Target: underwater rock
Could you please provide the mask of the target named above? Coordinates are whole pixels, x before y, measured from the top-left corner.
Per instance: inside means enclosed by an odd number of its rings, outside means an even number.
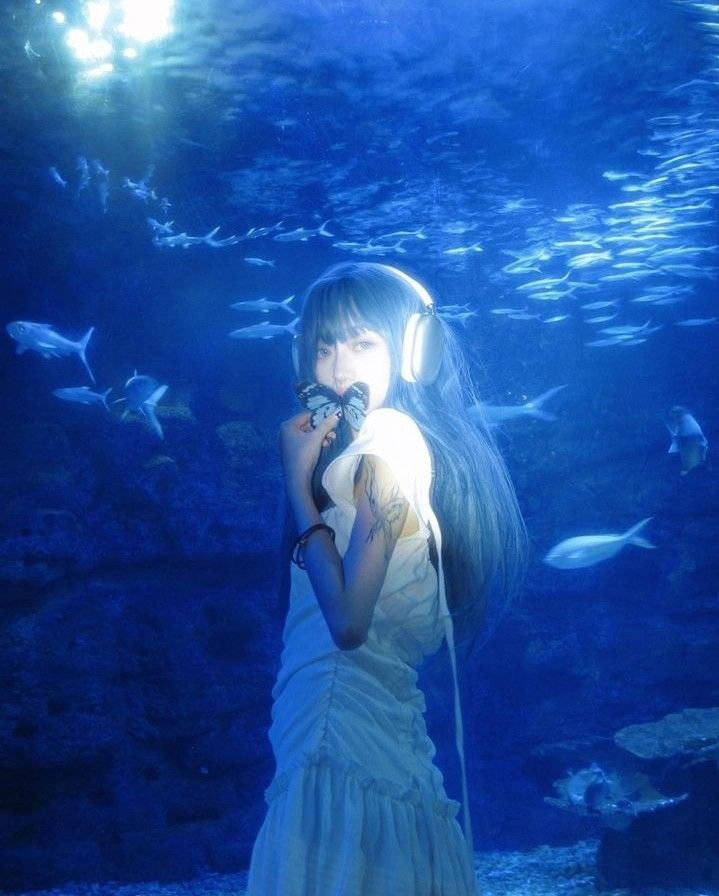
[[[646,775],[635,773],[627,775],[613,772],[606,773],[596,762],[589,767],[569,774],[566,778],[553,782],[560,797],[545,797],[545,802],[556,807],[570,810],[584,816],[598,817],[608,826],[621,830],[627,828],[640,813],[651,812],[677,804],[688,798],[686,793],[673,797],[664,796],[655,789]]]
[[[692,761],[713,760],[719,764],[719,708],[705,708],[703,709],[685,709],[678,713],[669,714],[659,721],[627,726],[614,734],[614,740],[617,745],[643,759],[667,759],[677,756],[683,756]]]
[[[670,811],[643,813],[625,830],[604,830],[597,856],[597,885],[599,889],[625,888],[637,893],[643,888],[657,888],[664,892],[714,892],[719,882],[719,843],[716,808],[719,803],[719,766],[710,762],[700,762],[680,770],[666,771],[664,779],[671,788],[686,790],[690,796]]]
[[[217,427],[216,435],[228,453],[230,468],[236,470],[247,468],[249,458],[258,459],[268,452],[268,447],[274,449],[275,440],[271,440],[259,430],[255,424],[247,421],[238,420],[225,423]]]

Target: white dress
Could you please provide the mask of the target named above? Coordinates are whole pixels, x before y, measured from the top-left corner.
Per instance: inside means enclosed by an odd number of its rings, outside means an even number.
[[[382,408],[369,413],[355,441],[326,469],[322,482],[334,503],[322,515],[336,533],[336,545],[341,556],[346,551],[355,514],[353,499],[354,476],[361,454],[378,455],[388,464],[420,522],[418,531],[397,541],[364,645],[346,652],[336,648],[306,573],[293,565],[290,598],[280,670],[273,692],[272,723],[269,734],[277,765],[276,775],[266,793],[268,811],[253,848],[247,896],[475,896],[478,890],[466,841],[456,817],[459,804],[446,796],[441,772],[432,762],[436,750],[426,731],[424,694],[417,688],[417,664],[440,647],[445,631],[439,603],[437,574],[429,559],[427,513],[431,475],[430,455],[419,429],[410,417],[394,409]]]

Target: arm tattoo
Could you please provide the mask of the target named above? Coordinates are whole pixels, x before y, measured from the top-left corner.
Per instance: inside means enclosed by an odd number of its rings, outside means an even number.
[[[393,526],[401,521],[406,502],[399,488],[395,485],[383,488],[378,481],[375,469],[373,464],[369,463],[365,465],[365,476],[364,487],[374,521],[367,536],[367,542],[374,540],[375,536],[382,535],[384,539],[385,556],[388,563],[391,556],[390,544]]]

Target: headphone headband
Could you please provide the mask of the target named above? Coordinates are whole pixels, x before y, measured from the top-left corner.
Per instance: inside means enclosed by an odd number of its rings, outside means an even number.
[[[418,281],[399,268],[388,265],[384,265],[389,271],[398,276],[414,289],[419,298],[430,312],[434,313],[435,309],[435,304],[428,290]]]

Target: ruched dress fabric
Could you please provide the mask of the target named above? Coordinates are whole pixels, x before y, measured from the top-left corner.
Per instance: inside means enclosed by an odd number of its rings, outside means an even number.
[[[431,463],[427,446],[414,420],[395,409],[381,408],[369,413],[356,439],[326,470],[322,482],[334,503],[322,515],[336,533],[336,544],[341,556],[346,551],[355,514],[353,499],[354,477],[361,454],[379,456],[389,465],[398,484],[419,519],[419,530],[397,541],[364,645],[345,652],[335,646],[306,573],[294,566],[280,671],[272,693],[274,701],[269,735],[278,767],[266,794],[268,810],[252,851],[247,896],[477,896],[476,878],[457,814],[460,805],[446,795],[442,774],[432,761],[436,750],[425,729],[425,698],[417,686],[416,665],[440,647],[444,633],[439,607],[437,574],[429,558],[429,527],[421,511],[429,506]]]

